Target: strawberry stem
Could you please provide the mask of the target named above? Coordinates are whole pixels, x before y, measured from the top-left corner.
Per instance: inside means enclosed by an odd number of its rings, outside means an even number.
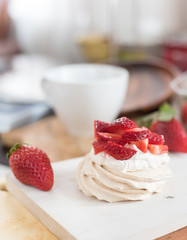
[[[17,144],[16,144],[10,148],[9,152],[6,154],[6,156],[9,160],[9,158],[11,154],[22,146],[25,145],[30,145],[26,143],[21,144],[19,143]]]
[[[154,120],[158,119],[159,115],[158,111],[151,113],[146,115],[142,117],[137,120],[137,125],[140,127],[144,126],[148,128],[150,128],[151,125]]]
[[[156,111],[152,113],[146,115],[138,119],[137,123],[139,127],[144,126],[148,128],[150,128],[151,124],[155,121],[159,120],[164,122],[168,122],[173,118],[175,117],[175,112],[174,108],[172,108],[168,103],[164,103],[159,107],[158,111]]]
[[[159,115],[158,120],[166,122],[170,121],[171,119],[175,117],[175,109],[171,107],[168,103],[166,103],[162,104],[159,108]]]

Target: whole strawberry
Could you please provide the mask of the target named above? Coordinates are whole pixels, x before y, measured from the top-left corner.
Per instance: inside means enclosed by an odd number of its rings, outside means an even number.
[[[8,154],[9,162],[11,168],[13,173],[18,180],[24,184],[31,185],[41,190],[46,191],[50,190],[52,188],[54,180],[52,167],[51,166],[50,161],[46,153],[36,147],[30,146],[32,145],[22,144],[17,144],[10,149],[10,153]]]
[[[165,143],[168,147],[169,151],[179,152],[183,152],[186,153],[187,151],[187,135],[185,130],[182,125],[175,117],[175,113],[174,109],[168,104],[166,103],[162,105],[161,105],[158,112],[154,112],[154,113],[144,117],[143,122],[145,126],[145,121],[150,125],[146,127],[149,127],[151,131],[164,136],[165,142]]]
[[[174,118],[169,121],[156,121],[151,125],[150,130],[158,134],[164,135],[165,140],[165,144],[169,146],[168,147],[170,151],[181,152],[187,152],[187,135],[183,127],[179,121],[176,119]]]
[[[181,108],[181,118],[183,123],[186,128],[187,126],[187,101],[184,101]]]

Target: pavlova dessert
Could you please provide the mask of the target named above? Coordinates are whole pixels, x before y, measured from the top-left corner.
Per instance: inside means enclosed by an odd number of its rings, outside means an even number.
[[[126,117],[123,117],[110,123],[108,123],[96,120],[94,123],[94,129],[95,141],[93,142],[91,151],[85,157],[78,167],[77,172],[77,182],[80,189],[86,196],[94,196],[98,199],[110,202],[133,200],[143,200],[148,198],[154,193],[160,192],[166,183],[166,180],[172,176],[171,172],[167,166],[167,165],[170,160],[168,153],[168,149],[167,145],[164,145],[164,137],[152,132],[144,127],[139,128],[135,123]]]

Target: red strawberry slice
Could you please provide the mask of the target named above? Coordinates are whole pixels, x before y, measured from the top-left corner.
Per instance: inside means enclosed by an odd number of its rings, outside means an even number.
[[[104,141],[100,139],[97,140],[92,143],[94,149],[94,153],[97,154],[102,151],[103,151],[104,146],[106,145],[106,141]]]
[[[168,146],[166,145],[161,145],[149,144],[148,147],[149,151],[153,154],[159,154],[168,153]]]
[[[39,149],[30,145],[21,144],[17,144],[10,149],[10,153],[8,154],[10,166],[12,170],[13,173],[18,180],[24,184],[31,185],[39,189],[46,191],[50,190],[52,188],[54,179],[53,178],[53,171],[51,166],[50,161],[46,153]]]
[[[97,133],[100,132],[106,132],[107,127],[111,124],[102,121],[96,120],[94,122],[94,137],[97,138],[98,138]]]
[[[137,125],[131,120],[126,117],[121,117],[123,118],[120,118],[114,121],[106,128],[106,132],[116,133],[121,135],[123,134],[125,130],[135,128],[137,128]]]
[[[122,138],[121,135],[113,133],[108,133],[98,132],[97,134],[99,138],[106,141],[119,142],[121,139]]]
[[[163,135],[155,134],[157,133],[150,132],[149,137],[148,135],[149,143],[150,144],[156,144],[160,145],[164,144],[164,140],[165,142]]]
[[[148,143],[149,141],[147,137],[146,139],[136,142],[131,142],[136,145],[138,149],[145,153],[147,152],[148,147]]]
[[[107,142],[107,143],[103,150],[104,150],[104,152],[110,155],[116,159],[119,160],[126,160],[131,158],[136,152],[136,150],[129,148],[124,147],[116,143],[112,142]]]
[[[143,127],[142,128],[138,128],[130,129],[125,131],[122,137],[122,140],[120,142],[121,145],[126,145],[124,144],[129,143],[143,140],[147,138],[149,134],[150,131],[147,128]]]

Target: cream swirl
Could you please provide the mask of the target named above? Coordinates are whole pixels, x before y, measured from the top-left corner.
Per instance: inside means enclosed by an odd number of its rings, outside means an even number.
[[[170,170],[167,167],[167,163],[169,162],[169,158],[168,154],[153,155],[150,152],[144,153],[136,149],[137,153],[128,160],[117,160],[113,158],[107,154],[103,152],[95,155],[93,149],[92,149],[90,153],[84,157],[77,170],[77,182],[80,189],[85,195],[90,196],[94,196],[100,200],[104,200],[110,202],[122,201],[129,200],[143,200],[149,197],[152,193],[161,191],[165,184],[167,179],[172,175]],[[131,146],[131,147],[135,148],[135,146]]]
[[[90,151],[89,155],[92,160],[92,161],[109,169],[110,169],[122,172],[128,172],[140,170],[157,169],[161,168],[166,166],[170,160],[169,156],[167,153],[156,155],[158,154],[153,154],[148,151],[146,152],[148,153],[142,153],[136,146],[136,145],[129,146],[137,151],[135,155],[133,155],[130,159],[122,161],[116,159],[109,155],[104,152],[103,151],[97,154],[94,153],[94,149],[92,147],[91,153]]]

